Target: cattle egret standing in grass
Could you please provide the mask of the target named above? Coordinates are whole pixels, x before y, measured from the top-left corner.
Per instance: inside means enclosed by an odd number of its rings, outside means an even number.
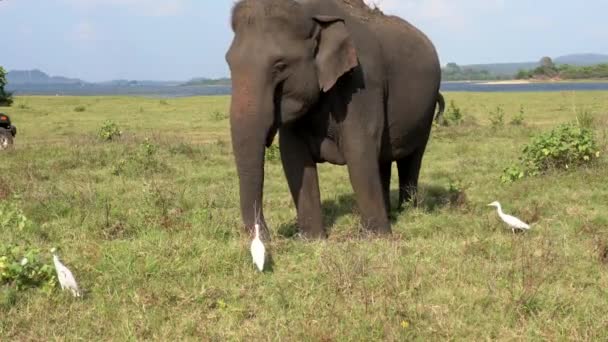
[[[51,252],[53,255],[53,260],[59,282],[62,290],[68,289],[72,293],[74,297],[80,297],[81,293],[79,289],[75,279],[72,273],[66,266],[61,263],[57,254],[56,253],[56,248],[52,248]]]
[[[256,223],[254,226],[255,228],[255,235],[253,240],[251,244],[251,252],[254,264],[256,265],[260,272],[263,271],[264,264],[265,258],[265,248],[260,238],[260,229],[259,224]]]
[[[487,205],[489,206],[493,206],[497,208],[497,210],[498,214],[503,221],[510,227],[513,233],[515,229],[526,230],[530,228],[528,224],[525,223],[519,219],[513,216],[504,213],[502,210],[500,203],[497,201],[493,202]]]

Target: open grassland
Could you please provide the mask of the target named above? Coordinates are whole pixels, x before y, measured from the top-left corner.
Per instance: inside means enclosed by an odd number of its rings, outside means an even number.
[[[576,110],[594,113],[596,137],[604,155],[608,141],[608,92],[580,93],[475,94],[446,93],[447,102],[453,99],[464,115],[462,125],[434,128],[421,173],[420,207],[393,213],[393,237],[373,240],[359,233],[357,210],[345,168],[325,164],[319,167],[324,215],[330,234],[328,241],[306,242],[295,237],[295,212],[279,160],[272,158],[266,163],[265,213],[273,235],[271,247],[274,263],[272,271],[259,274],[251,263],[246,237],[239,232],[238,185],[229,139],[228,97],[203,97],[165,100],[129,97],[18,97],[8,112],[18,128],[15,149],[0,153],[0,203],[13,203],[28,218],[24,228],[1,226],[1,243],[40,248],[50,262],[49,248],[57,245],[65,263],[72,269],[85,293],[81,301],[57,290],[50,294],[38,289],[19,291],[0,285],[0,335],[2,340],[323,340],[528,340],[608,340],[608,164],[604,156],[595,167],[528,178],[508,185],[499,182],[503,169],[518,159],[522,147],[535,134],[574,119]],[[503,226],[488,203],[499,199],[507,212],[533,223],[531,232],[514,235]],[[117,141],[101,142],[95,135],[107,118],[116,122],[124,134]],[[505,110],[504,125],[491,126],[491,115],[499,105]],[[508,124],[523,105],[524,125]],[[394,169],[392,198],[395,202],[397,177]]]

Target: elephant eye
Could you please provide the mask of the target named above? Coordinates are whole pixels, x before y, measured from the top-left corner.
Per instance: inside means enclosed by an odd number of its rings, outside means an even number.
[[[280,73],[286,70],[287,69],[287,65],[286,63],[282,61],[279,61],[274,64],[274,68],[276,72]]]

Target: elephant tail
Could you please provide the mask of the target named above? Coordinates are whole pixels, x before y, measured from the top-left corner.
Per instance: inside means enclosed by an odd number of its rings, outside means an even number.
[[[443,96],[440,92],[438,92],[437,101],[438,109],[435,119],[436,122],[440,122],[442,120],[444,111],[445,111],[445,100]]]

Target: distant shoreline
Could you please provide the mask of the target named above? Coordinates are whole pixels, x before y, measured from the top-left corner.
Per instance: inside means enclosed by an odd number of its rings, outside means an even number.
[[[568,83],[608,83],[608,79],[562,79],[558,80],[492,80],[474,80],[452,81],[446,81],[443,83],[469,83],[483,85],[512,85],[535,84],[545,84]]]

